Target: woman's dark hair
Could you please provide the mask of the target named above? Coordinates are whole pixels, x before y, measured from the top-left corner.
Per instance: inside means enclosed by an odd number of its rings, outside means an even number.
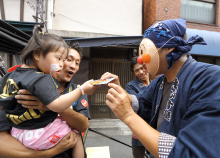
[[[22,50],[21,55],[22,63],[28,65],[33,65],[33,59],[34,51],[40,51],[44,57],[48,54],[47,53],[54,51],[56,52],[57,51],[62,47],[66,48],[63,50],[68,52],[68,47],[65,41],[60,37],[56,35],[44,32],[42,32],[42,30],[39,26],[35,26],[33,31],[33,35],[29,41],[28,42],[25,48]]]
[[[130,63],[130,68],[133,73],[134,73],[133,69],[136,64],[138,63],[137,60],[138,57],[133,57]]]
[[[82,47],[80,47],[78,42],[74,42],[76,43],[68,43],[69,47],[69,51],[70,49],[74,49],[79,53],[80,57],[80,62],[82,60],[83,56],[83,51]]]

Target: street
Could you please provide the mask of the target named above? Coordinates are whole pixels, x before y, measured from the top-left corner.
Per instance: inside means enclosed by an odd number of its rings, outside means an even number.
[[[95,133],[91,131],[88,131],[87,137],[85,143],[85,148],[88,147],[94,147],[109,146],[110,153],[110,157],[113,158],[132,158],[132,148],[129,147],[125,145],[108,138],[105,137],[101,135]],[[131,135],[115,135],[111,134],[111,137],[118,140],[131,146]],[[104,133],[103,131],[102,133]]]

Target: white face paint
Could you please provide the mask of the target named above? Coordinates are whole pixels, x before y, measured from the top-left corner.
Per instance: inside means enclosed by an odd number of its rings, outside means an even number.
[[[60,69],[60,68],[59,64],[51,64],[50,66],[50,70],[53,71],[59,71]]]
[[[144,38],[140,44],[139,49],[139,56],[142,56],[143,63],[143,67],[146,69],[149,74],[154,75],[157,73],[159,66],[159,56],[158,51],[156,47],[153,42],[149,39],[148,38]]]

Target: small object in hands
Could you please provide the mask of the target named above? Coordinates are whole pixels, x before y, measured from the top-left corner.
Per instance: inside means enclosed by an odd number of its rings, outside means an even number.
[[[109,78],[104,80],[98,79],[100,80],[94,80],[93,83],[90,84],[95,85],[107,84],[116,78],[111,77],[113,78]]]
[[[80,85],[77,85],[77,89],[78,87],[81,91],[83,96],[85,93]]]

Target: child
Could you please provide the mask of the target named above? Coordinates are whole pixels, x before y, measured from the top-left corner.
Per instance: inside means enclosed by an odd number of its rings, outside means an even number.
[[[95,88],[89,83],[92,81],[88,81],[75,90],[67,94],[61,96],[57,90],[57,86],[50,74],[53,69],[58,73],[62,70],[63,62],[67,56],[68,48],[62,38],[52,34],[44,33],[42,31],[39,27],[34,27],[33,36],[29,41],[27,45],[24,49],[21,54],[23,65],[12,72],[5,75],[2,80],[0,100],[0,104],[6,112],[6,116],[9,122],[13,127],[10,133],[27,147],[37,150],[42,150],[50,148],[57,144],[64,136],[70,132],[71,128],[59,117],[57,117],[57,112],[63,111],[71,106],[84,92],[91,95]],[[32,95],[34,95],[44,104],[52,111],[46,111],[35,109],[27,109],[23,107],[16,101],[15,96],[20,89],[26,89],[30,91]],[[82,157],[80,152],[76,151],[73,155],[75,157]]]

